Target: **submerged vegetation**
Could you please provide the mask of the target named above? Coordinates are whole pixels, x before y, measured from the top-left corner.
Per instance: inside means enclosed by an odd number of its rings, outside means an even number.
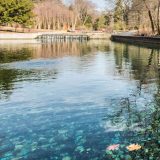
[[[0,44],[0,103],[1,107],[0,120],[0,156],[3,160],[14,159],[67,160],[159,160],[160,146],[160,49],[132,45],[107,41],[94,41],[55,41],[51,43],[43,41],[43,43],[37,41],[33,44]],[[103,12],[97,11],[95,4],[88,0],[74,0],[67,4],[59,0],[0,0],[0,25],[4,27],[26,28],[38,30],[56,30],[79,31],[83,30],[118,31],[138,30],[140,35],[160,36],[160,0],[105,0],[112,4],[111,8]]]
[[[106,120],[110,119],[112,127],[126,127],[128,132],[126,137],[121,133],[117,133],[116,139],[123,136],[121,143],[109,146],[106,151],[106,156],[108,160],[116,159],[121,160],[121,159],[128,160],[132,160],[137,159],[142,160],[146,159],[153,160],[159,160],[160,143],[159,139],[160,135],[160,129],[159,131],[160,123],[160,80],[159,63],[159,59],[155,60],[156,57],[159,58],[160,54],[159,50],[152,49],[148,57],[148,61],[143,67],[138,66],[139,61],[136,62],[134,55],[132,58],[132,63],[134,64],[132,69],[138,69],[140,77],[134,76],[139,79],[137,86],[137,90],[133,90],[128,97],[125,97],[120,99],[112,100],[114,106],[115,101],[118,106],[120,106],[118,110],[113,114],[107,113]],[[143,95],[144,93],[148,94],[149,90],[149,86],[147,86],[148,82],[149,81],[153,80],[154,76],[153,71],[157,74],[157,88],[152,88],[155,92],[152,100],[151,96],[149,99]],[[129,58],[127,54],[129,50],[128,49],[133,47],[127,47],[126,45],[126,49],[118,48],[115,51],[119,53],[122,49],[122,55],[127,59]],[[124,75],[121,71],[119,75]],[[136,54],[139,55],[140,51]],[[128,142],[128,138],[130,139]]]
[[[159,131],[160,124],[160,76],[159,67],[160,49],[151,49],[127,44],[113,43],[109,41],[97,41],[77,42],[64,41],[62,42],[35,44],[6,44],[0,45],[2,54],[0,64],[0,100],[2,117],[0,122],[1,126],[0,134],[1,140],[0,152],[2,159],[24,158],[24,160],[31,159],[55,159],[72,160],[83,159],[88,160],[92,159],[97,160],[145,160],[159,160],[160,142],[159,143],[160,129]],[[24,98],[22,97],[23,92]]]

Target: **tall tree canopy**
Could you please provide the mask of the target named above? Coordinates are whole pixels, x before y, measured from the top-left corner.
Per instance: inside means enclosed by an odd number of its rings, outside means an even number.
[[[31,20],[33,16],[32,10],[34,6],[33,7],[33,2],[30,0],[0,0],[0,24],[3,25],[16,23],[26,25],[30,25],[32,22],[32,20]]]

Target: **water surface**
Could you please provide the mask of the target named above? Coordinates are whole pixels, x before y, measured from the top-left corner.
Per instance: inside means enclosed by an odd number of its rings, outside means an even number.
[[[64,42],[43,43],[36,41],[0,41],[0,159],[3,160],[108,160],[112,159],[119,160],[158,160],[160,148],[160,132],[159,128],[160,114],[160,50],[157,48],[148,49],[143,47],[119,43],[114,43],[110,41]],[[136,143],[142,146],[140,150],[129,152],[125,146]],[[119,150],[111,151],[105,149],[112,144],[120,144]]]

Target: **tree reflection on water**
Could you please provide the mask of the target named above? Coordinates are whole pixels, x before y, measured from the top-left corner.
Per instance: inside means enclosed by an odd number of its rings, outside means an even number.
[[[150,53],[148,57],[148,63],[144,65],[144,63],[140,56],[140,52],[141,48],[138,48],[139,59],[135,59],[134,55],[132,55],[131,64],[131,69],[136,70],[135,75],[131,75],[137,79],[138,78],[137,89],[132,91],[128,96],[129,97],[125,97],[118,99],[112,99],[110,103],[117,104],[117,108],[111,113],[106,116],[106,120],[110,122],[113,127],[117,126],[117,130],[123,131],[126,136],[121,140],[122,146],[118,151],[114,151],[112,152],[108,151],[106,155],[107,159],[129,159],[134,160],[132,159],[145,160],[159,160],[160,144],[160,50],[156,49],[151,49]],[[129,152],[125,147],[130,144],[140,144],[143,148],[141,150]],[[117,53],[116,63],[121,66],[119,74],[123,76],[122,70],[124,66],[122,62],[119,61],[124,58],[119,58],[119,55]],[[153,89],[152,83],[156,81],[156,87],[154,91],[153,97],[145,97],[144,94],[148,94],[152,93],[151,88]],[[126,46],[122,53],[129,63],[130,57],[126,56],[125,52],[129,53],[128,47]],[[151,85],[152,87],[148,87],[146,91],[146,84]],[[129,131],[132,134],[128,134]]]
[[[76,132],[76,126],[81,131],[77,135],[81,137],[84,128],[84,136],[88,135],[85,141],[90,150],[85,153],[81,145],[83,151],[78,155],[84,157],[101,156],[104,152],[103,147],[110,142],[118,143],[119,150],[107,152],[104,156],[104,160],[116,159],[129,160],[145,160],[152,159],[154,160],[159,158],[160,144],[160,132],[159,128],[160,122],[160,51],[157,49],[150,49],[132,45],[115,43],[108,41],[91,41],[79,43],[80,42],[73,42],[40,43],[15,45],[9,44],[0,46],[0,98],[9,102],[11,107],[13,102],[8,99],[12,100],[17,96],[18,88],[22,87],[21,92],[25,92],[26,83],[29,91],[27,104],[23,106],[29,109],[28,104],[32,95],[32,91],[30,85],[35,89],[39,88],[39,90],[35,90],[36,94],[35,99],[40,98],[39,95],[45,95],[40,114],[35,114],[35,124],[42,129],[45,134],[45,130],[48,136],[52,138],[52,131],[54,125],[59,127],[60,134],[65,132],[58,126],[60,121],[63,125],[63,116],[69,115],[70,121],[66,121],[66,128],[71,130],[72,133]],[[62,106],[62,114],[58,115],[58,120],[54,123],[52,116],[45,118],[44,107],[52,109],[45,112],[50,114],[57,107]],[[127,150],[126,146],[136,143],[142,145],[141,149],[132,152]],[[65,146],[68,151],[68,142],[72,145],[73,150],[69,151],[74,154],[75,144],[70,141],[66,137]],[[114,84],[119,87],[118,90],[112,92],[112,86],[109,89],[110,92],[106,94],[106,88]],[[63,103],[59,102],[59,98],[58,94],[64,99],[66,94],[68,96]],[[106,113],[104,101],[106,97],[109,111]],[[98,125],[105,113],[106,114],[103,120],[104,128]],[[44,87],[45,92],[37,93],[45,83],[47,88]],[[132,85],[123,89],[120,85],[124,83]],[[35,102],[35,111],[39,111],[39,103]],[[71,135],[72,141],[77,141],[75,134]],[[59,149],[59,142],[56,144],[59,151],[63,154],[65,152]],[[65,83],[73,83],[72,80],[78,80],[73,85]],[[19,118],[15,124],[23,123]],[[82,102],[82,98],[87,98],[83,101],[87,104],[84,106]],[[75,117],[77,116],[84,121],[83,123]],[[37,117],[42,118],[43,126]],[[37,131],[36,138],[42,134]],[[46,143],[52,146],[52,142],[49,144],[46,137]],[[63,107],[68,110],[63,113]],[[16,105],[15,110],[21,106]],[[85,112],[79,110],[80,106]],[[68,57],[70,58],[59,59],[62,57]],[[59,85],[57,91],[56,92],[56,85]],[[55,98],[56,102],[50,102]],[[51,96],[47,93],[51,91]],[[7,111],[6,115],[11,115]],[[58,140],[62,138],[59,135]],[[59,90],[61,93],[56,94]],[[73,100],[73,104],[69,103]],[[77,109],[76,112],[72,108]],[[52,92],[55,88],[55,93]],[[70,112],[70,107],[73,112]],[[114,96],[115,92],[118,94]],[[4,127],[9,123],[7,122]],[[52,90],[46,90],[50,88]],[[48,99],[48,95],[51,97]],[[56,136],[58,132],[55,132]]]
[[[0,99],[4,98],[2,97],[8,98],[11,93],[12,95],[12,89],[13,91],[14,87],[13,83],[18,76],[21,75],[25,74],[20,71],[15,69],[6,69],[2,67],[0,67]],[[31,52],[30,50],[26,48],[16,49],[12,49],[0,48],[0,64],[8,63],[12,62],[28,60],[31,56]]]
[[[12,68],[12,67],[8,68],[7,66],[8,66],[14,62],[20,62],[24,61],[24,63],[30,60],[37,59],[47,59],[60,58],[68,56],[78,56],[76,57],[87,55],[85,54],[90,54],[99,51],[104,51],[102,52],[109,51],[110,49],[110,45],[104,41],[90,41],[86,42],[72,41],[55,41],[51,43],[50,42],[42,43],[37,42],[31,43],[14,43],[17,41],[7,41],[7,43],[0,43],[0,97],[2,100],[5,96],[5,98],[9,98],[15,88],[14,86],[16,81],[23,80],[27,80],[31,79],[33,81],[41,80],[45,78],[43,77],[51,76],[54,80],[59,72],[57,70],[53,68],[52,71],[47,71],[49,72],[45,73],[41,70],[36,70],[34,69],[28,70],[28,68],[22,69],[17,69],[16,67]],[[46,76],[43,75],[46,74]]]

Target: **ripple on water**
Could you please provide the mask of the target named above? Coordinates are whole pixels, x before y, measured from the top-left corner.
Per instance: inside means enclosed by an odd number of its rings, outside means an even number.
[[[2,160],[82,160],[108,160],[115,159],[119,160],[142,159],[155,159],[159,158],[159,99],[159,83],[158,60],[156,54],[150,54],[154,50],[130,45],[115,43],[114,44],[109,41],[91,41],[84,43],[72,42],[61,42],[52,44],[43,44],[39,43],[35,48],[30,44],[14,46],[14,51],[9,44],[8,52],[2,52],[4,46],[0,45],[0,54],[2,54],[2,60],[0,60],[0,156]],[[130,152],[125,148],[131,144],[138,144],[142,146],[140,150]],[[106,148],[115,144],[119,144],[119,150],[111,151],[106,151]],[[45,47],[45,54],[43,49],[37,47]],[[25,50],[21,48],[29,48]]]

